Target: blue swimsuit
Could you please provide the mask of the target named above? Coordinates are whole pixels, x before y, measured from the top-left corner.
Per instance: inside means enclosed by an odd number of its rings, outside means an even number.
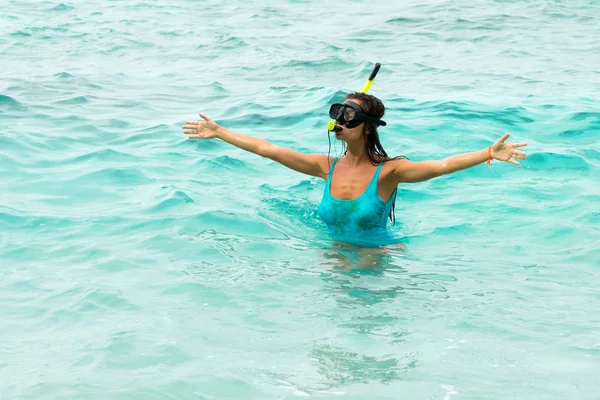
[[[372,241],[382,242],[373,236],[378,236],[382,239],[381,235],[385,236],[385,242],[389,242],[390,236],[386,228],[388,218],[396,197],[396,188],[387,202],[382,201],[378,194],[378,180],[383,163],[379,164],[371,181],[364,193],[355,199],[343,200],[332,197],[330,191],[331,181],[335,165],[339,158],[335,158],[330,168],[322,200],[319,207],[319,215],[329,227],[334,237],[344,238],[346,242],[348,238],[359,239],[359,242]]]

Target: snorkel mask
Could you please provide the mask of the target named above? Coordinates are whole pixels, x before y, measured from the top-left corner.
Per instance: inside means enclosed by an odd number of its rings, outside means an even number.
[[[350,129],[358,126],[364,122],[371,122],[380,126],[385,126],[387,123],[377,118],[365,114],[359,105],[351,101],[346,101],[343,103],[338,103],[334,104],[330,107],[329,114],[330,118],[335,119],[328,123],[328,131],[338,132],[344,129],[338,125],[342,125]],[[376,63],[374,68],[370,75],[361,92],[363,93],[367,93],[371,86],[381,66],[381,63]]]
[[[374,117],[365,114],[359,105],[351,101],[348,100],[343,103],[338,103],[334,104],[330,107],[329,116],[335,120],[336,126],[340,131],[341,129],[336,125],[342,125],[349,129],[355,128],[364,122],[371,122],[380,126],[385,126],[386,122]]]

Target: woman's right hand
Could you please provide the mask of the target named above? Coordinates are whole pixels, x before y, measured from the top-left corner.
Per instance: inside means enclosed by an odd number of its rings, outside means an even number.
[[[186,121],[186,125],[183,126],[184,134],[188,135],[188,139],[210,139],[216,137],[219,126],[213,119],[201,113],[200,112],[200,117],[205,121]]]

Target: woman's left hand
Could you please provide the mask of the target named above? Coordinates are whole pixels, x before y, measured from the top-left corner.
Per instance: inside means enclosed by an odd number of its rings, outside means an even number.
[[[527,146],[527,143],[514,143],[516,144],[505,143],[506,139],[508,139],[510,135],[507,133],[492,145],[491,152],[491,157],[497,160],[509,162],[519,167],[520,163],[514,159],[524,160],[526,157],[526,153],[515,148]]]

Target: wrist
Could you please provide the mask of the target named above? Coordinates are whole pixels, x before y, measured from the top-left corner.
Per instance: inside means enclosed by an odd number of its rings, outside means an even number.
[[[492,153],[492,146],[489,146],[486,151],[487,159],[486,163],[489,167],[493,158]]]
[[[217,127],[215,130],[215,137],[219,139],[223,139],[223,137],[225,133],[225,129],[219,125],[217,125]]]

